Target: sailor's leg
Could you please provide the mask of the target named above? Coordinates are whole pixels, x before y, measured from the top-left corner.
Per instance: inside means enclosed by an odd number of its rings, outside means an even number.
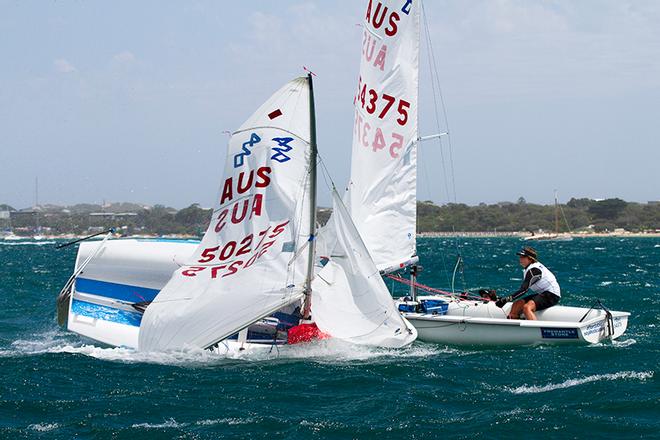
[[[536,304],[534,300],[530,300],[525,303],[523,307],[523,311],[527,320],[537,320],[537,318],[534,312],[536,311]]]
[[[517,300],[519,301],[515,301],[512,305],[511,310],[508,316],[508,319],[520,319],[520,315],[523,309],[524,304],[524,300]]]

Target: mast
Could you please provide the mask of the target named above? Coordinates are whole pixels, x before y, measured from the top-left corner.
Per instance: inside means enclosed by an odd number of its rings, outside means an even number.
[[[305,294],[302,311],[302,315],[303,319],[309,319],[311,308],[311,285],[313,276],[315,252],[316,216],[317,168],[316,118],[315,117],[315,111],[313,85],[312,73],[307,74],[309,85],[310,127],[310,205],[309,219],[310,221],[309,230],[309,237],[307,274],[305,284]]]
[[[555,190],[555,231],[558,235],[559,231],[559,208],[558,201],[557,190]]]
[[[34,208],[36,212],[36,228],[35,232],[36,234],[40,234],[41,226],[40,228],[39,213],[39,190],[38,177],[39,176],[35,177],[35,208]]]

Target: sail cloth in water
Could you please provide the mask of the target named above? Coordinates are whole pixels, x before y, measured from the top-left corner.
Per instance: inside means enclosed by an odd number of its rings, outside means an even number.
[[[317,245],[317,255],[330,259],[316,277],[312,285],[312,317],[321,331],[336,338],[359,344],[396,348],[405,346],[413,342],[417,336],[417,331],[399,313],[381,276],[337,192],[333,189],[333,214],[328,225],[320,232]]]
[[[210,224],[199,246],[188,262],[173,274],[171,279],[145,311],[140,330],[138,348],[147,351],[153,351],[191,347],[205,348],[232,335],[256,321],[301,298],[306,272],[307,259],[304,251],[291,262],[295,252],[309,238],[310,169],[310,86],[307,78],[299,78],[284,86],[254,113],[230,138],[224,176]]]
[[[377,267],[381,270],[402,264],[416,255],[416,142],[418,135],[417,108],[418,102],[419,16],[420,1],[394,0],[369,0],[365,16],[359,80],[355,98],[355,115],[350,178],[347,204],[351,215]]]

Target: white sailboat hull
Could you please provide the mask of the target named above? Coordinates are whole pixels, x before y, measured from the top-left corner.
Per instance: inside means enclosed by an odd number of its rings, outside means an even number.
[[[525,241],[572,241],[573,237],[569,234],[539,234],[537,235],[530,236],[522,238]]]
[[[153,299],[169,280],[172,274],[194,251],[198,245],[198,241],[166,240],[152,239],[146,240],[122,239],[106,242],[103,247],[78,276],[73,286],[66,311],[66,326],[68,330],[99,343],[110,346],[137,349],[142,315],[132,304]],[[233,339],[222,341],[213,351],[224,355],[241,349],[260,350],[270,350],[274,344],[280,345],[285,342],[276,332],[279,322],[277,318],[268,318],[250,327],[247,338],[243,342]],[[83,261],[98,248],[99,242],[81,242],[74,272],[78,270]],[[281,318],[292,318],[287,309],[287,313],[277,314]]]
[[[627,327],[629,313],[612,311],[612,321],[613,333],[609,335],[606,312],[602,310],[562,306],[555,306],[536,313],[538,320],[530,321],[523,319],[505,319],[511,305],[507,304],[504,309],[498,309],[493,302],[486,303],[465,301],[453,301],[448,303],[446,314],[414,313],[404,312],[403,316],[418,330],[418,339],[427,342],[455,345],[505,346],[547,344],[593,344],[608,339],[616,339],[624,333]]]
[[[169,280],[173,272],[179,268],[180,263],[191,255],[199,243],[192,241],[150,240],[128,239],[108,241],[78,276],[73,286],[68,307],[66,325],[68,330],[100,343],[116,347],[137,348],[140,325],[142,314],[131,305],[141,301],[151,301]],[[74,272],[78,270],[87,257],[94,253],[100,242],[91,241],[80,244]]]

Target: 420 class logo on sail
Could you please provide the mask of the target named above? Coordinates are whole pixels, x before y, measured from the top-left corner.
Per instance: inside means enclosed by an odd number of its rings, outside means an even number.
[[[286,153],[292,150],[293,148],[290,144],[294,139],[291,137],[276,137],[271,139],[278,145],[271,148],[275,152],[271,157],[271,159],[281,163],[289,161],[291,158]],[[242,167],[245,163],[245,157],[252,155],[252,148],[263,140],[256,133],[252,133],[247,141],[242,144],[241,152],[234,155],[234,168]]]

